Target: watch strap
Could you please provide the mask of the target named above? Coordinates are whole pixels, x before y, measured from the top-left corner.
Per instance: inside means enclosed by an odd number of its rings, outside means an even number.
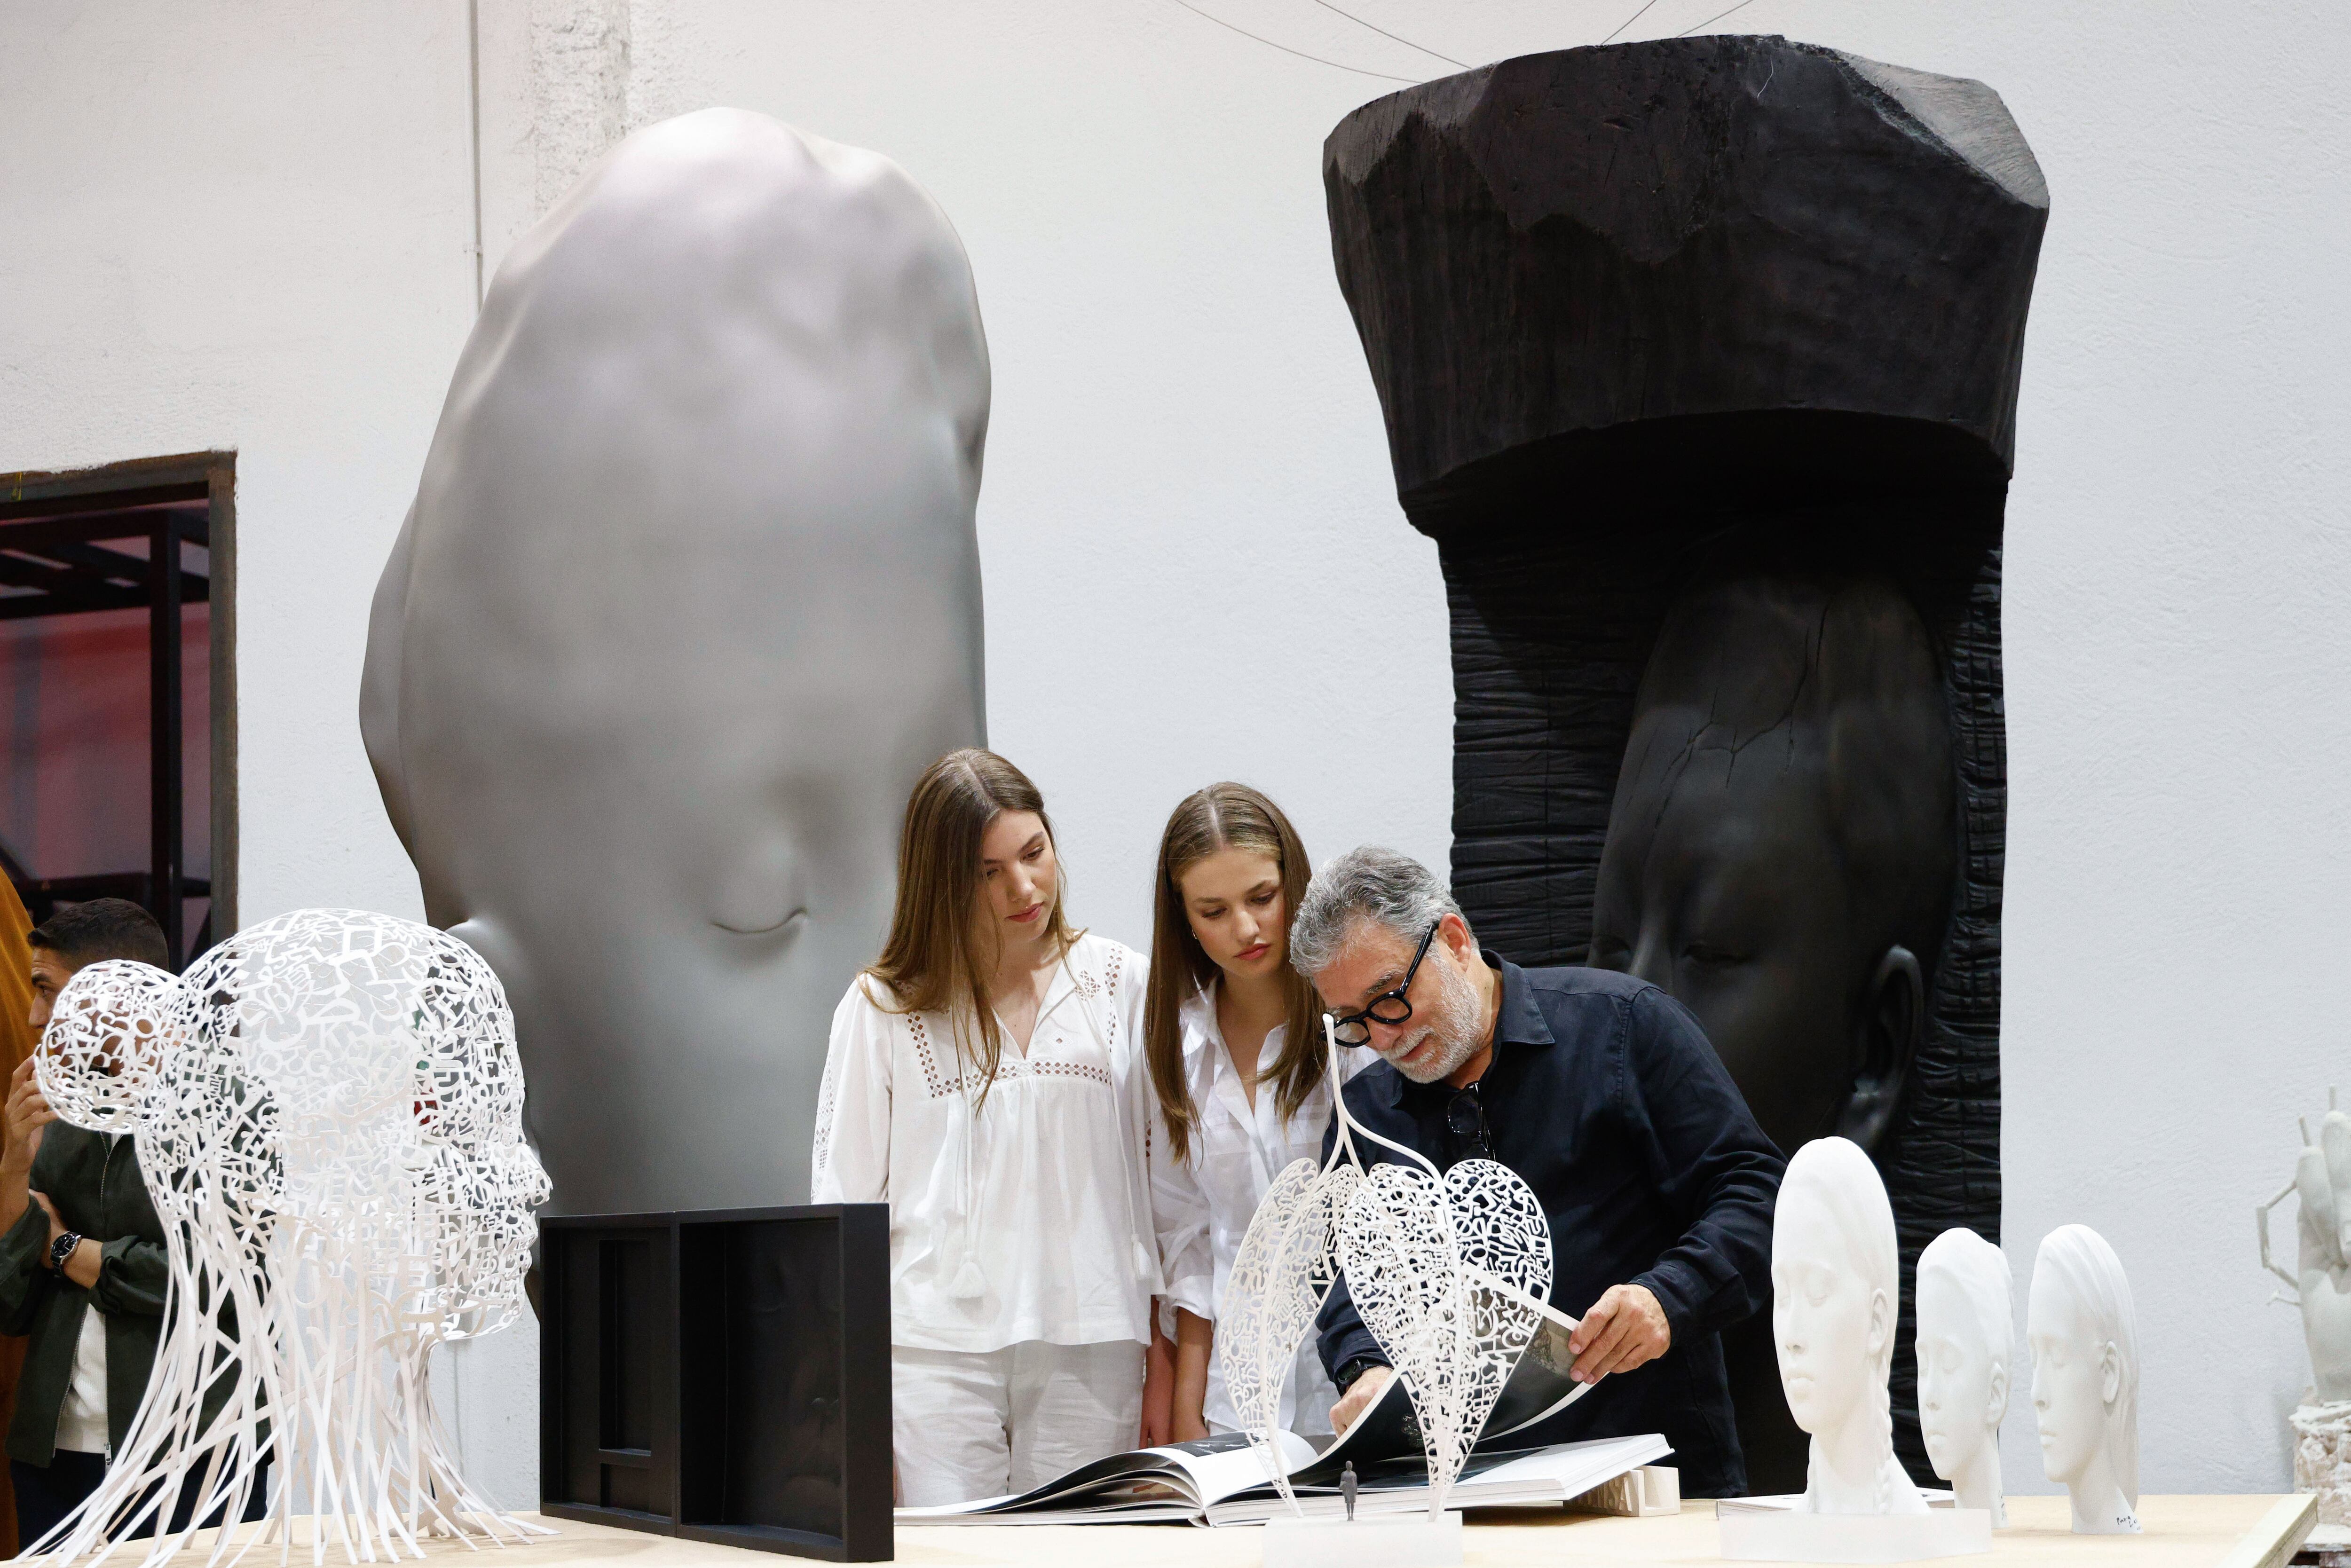
[[[1366,1355],[1358,1355],[1342,1365],[1333,1384],[1343,1395],[1364,1372],[1375,1366],[1385,1366],[1386,1363],[1377,1358]]]

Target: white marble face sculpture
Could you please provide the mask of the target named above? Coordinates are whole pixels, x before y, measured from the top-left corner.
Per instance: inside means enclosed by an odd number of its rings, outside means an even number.
[[[1959,1507],[1988,1510],[1994,1528],[2006,1525],[1997,1435],[2008,1406],[2013,1348],[2011,1272],[2002,1251],[1969,1229],[1954,1228],[1940,1234],[1923,1250],[1917,1269],[1917,1352],[1920,1423],[1927,1453],[1937,1475],[1952,1483]]]
[[[503,261],[455,372],[411,512],[377,590],[361,698],[362,730],[390,816],[418,869],[428,915],[488,957],[512,1001],[531,1091],[528,1121],[562,1213],[632,1211],[803,1202],[831,1010],[885,935],[903,804],[921,770],[948,749],[984,743],[980,588],[974,519],[989,402],[989,365],[969,266],[945,214],[895,163],[741,110],[708,110],[644,129],[620,144]]]
[[[2132,1293],[2117,1256],[2101,1236],[2084,1225],[2067,1225],[2051,1233],[2040,1246],[2032,1282],[2026,1333],[2032,1359],[2032,1395],[2047,1479],[2066,1486],[2072,1498],[2073,1530],[2079,1533],[2138,1533],[2137,1360]]]
[[[1890,1204],[1876,1168],[1856,1144],[1834,1136],[1804,1145],[1790,1162],[1779,1196],[1772,1237],[1773,1327],[1783,1388],[1798,1426],[1813,1436],[1803,1510],[1823,1513],[1870,1514],[1924,1511],[1926,1504],[1893,1454],[1888,1385],[1898,1315],[1899,1255]]]

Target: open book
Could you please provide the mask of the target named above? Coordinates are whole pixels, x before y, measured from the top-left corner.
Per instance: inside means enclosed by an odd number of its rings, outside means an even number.
[[[1536,1333],[1520,1356],[1482,1428],[1476,1452],[1528,1446],[1503,1441],[1550,1418],[1587,1393],[1592,1385],[1575,1382],[1570,1372],[1575,1358],[1568,1348],[1575,1320],[1546,1315],[1539,1321]],[[1365,1460],[1422,1459],[1424,1448],[1416,1413],[1402,1378],[1392,1379],[1347,1432],[1321,1453],[1335,1477],[1343,1462],[1356,1461],[1359,1479],[1365,1474]]]
[[[1243,1435],[1225,1434],[1196,1441],[1140,1450],[1097,1460],[1025,1493],[950,1505],[897,1510],[900,1523],[1048,1523],[1185,1521],[1214,1524],[1256,1522],[1289,1511]],[[1450,1498],[1459,1507],[1563,1503],[1668,1454],[1664,1438],[1651,1434],[1530,1449],[1510,1439],[1563,1408],[1588,1389],[1568,1376],[1567,1327],[1546,1318],[1506,1385]],[[1340,1476],[1352,1462],[1359,1486],[1358,1512],[1396,1512],[1426,1508],[1426,1469],[1419,1430],[1403,1379],[1391,1380],[1347,1433],[1318,1454],[1307,1440],[1285,1430],[1275,1435],[1294,1491],[1307,1514],[1341,1511]]]

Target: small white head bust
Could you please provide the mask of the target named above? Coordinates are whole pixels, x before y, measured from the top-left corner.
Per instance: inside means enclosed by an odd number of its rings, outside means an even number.
[[[1888,1387],[1898,1316],[1900,1263],[1894,1218],[1882,1180],[1866,1153],[1849,1140],[1831,1136],[1804,1145],[1790,1162],[1781,1188],[1772,1234],[1773,1328],[1783,1389],[1796,1423],[1812,1436],[1807,1486],[1800,1508],[1806,1511],[1834,1514],[1921,1513],[1928,1506],[1894,1454]]]
[[[1917,1267],[1917,1354],[1919,1415],[1927,1454],[1938,1476],[1951,1482],[1959,1507],[1987,1510],[1996,1529],[2006,1521],[1997,1434],[2008,1409],[2013,1350],[2012,1272],[2002,1250],[1963,1227],[1945,1230],[1924,1249]]]
[[[2132,1295],[2118,1257],[2102,1237],[2084,1225],[2061,1226],[2042,1241],[2029,1294],[2027,1337],[2033,1365],[2032,1393],[2046,1476],[2069,1490],[2074,1533],[2137,1533],[2138,1479],[2137,1404],[2138,1367]]]

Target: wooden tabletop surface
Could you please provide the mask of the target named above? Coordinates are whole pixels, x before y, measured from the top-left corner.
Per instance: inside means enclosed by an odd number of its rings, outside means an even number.
[[[2315,1511],[2314,1496],[2220,1495],[2143,1497],[2141,1536],[2076,1536],[2068,1531],[2065,1498],[2039,1496],[2010,1498],[2011,1529],[1996,1532],[1991,1559],[1952,1559],[2005,1568],[2282,1568],[2309,1531]],[[1262,1568],[1261,1531],[1248,1528],[1205,1529],[1185,1525],[1017,1526],[905,1526],[895,1531],[896,1563],[935,1568]],[[1466,1536],[1467,1568],[1598,1568],[1609,1564],[1719,1564],[1718,1532],[1711,1502],[1689,1502],[1679,1514],[1639,1520],[1573,1515],[1558,1509],[1472,1510]],[[533,1523],[553,1523],[558,1532],[508,1551],[512,1568],[770,1568],[790,1558],[588,1523],[547,1521],[525,1513]],[[428,1542],[425,1554],[450,1568],[460,1558],[484,1568],[506,1554],[441,1538]],[[265,1548],[244,1558],[248,1568],[275,1568],[278,1552]],[[204,1556],[197,1552],[177,1559],[193,1568]],[[292,1561],[307,1565],[310,1554],[298,1547]],[[112,1562],[135,1564],[138,1557],[123,1553]],[[341,1564],[341,1552],[330,1549],[329,1564]]]

